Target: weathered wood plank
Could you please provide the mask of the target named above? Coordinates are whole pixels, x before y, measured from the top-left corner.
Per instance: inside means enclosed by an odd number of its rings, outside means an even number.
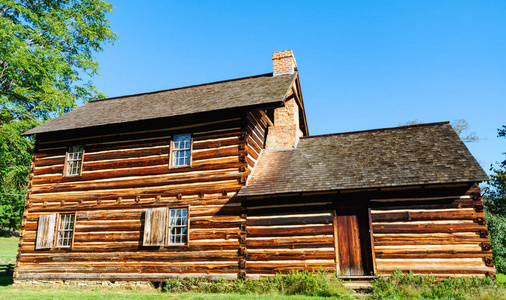
[[[475,223],[455,223],[439,224],[427,223],[415,224],[405,223],[401,224],[395,223],[373,223],[373,229],[375,233],[442,233],[465,232],[477,232],[481,230],[486,230],[486,226]]]
[[[435,220],[473,220],[479,217],[484,217],[484,212],[477,212],[472,209],[468,209],[466,210],[456,210],[434,211],[411,211],[409,210],[401,212],[395,212],[373,213],[372,216],[372,222],[382,222],[405,221]]]
[[[266,227],[247,227],[247,233],[248,237],[268,237],[291,236],[299,236],[333,234],[333,226],[329,225],[330,226],[315,226],[281,227],[270,228]]]
[[[272,218],[253,219],[249,218],[247,221],[247,226],[265,226],[272,225],[270,226],[281,225],[294,225],[317,224],[331,224],[334,217],[330,216],[308,216],[286,217],[280,218],[276,216]]]

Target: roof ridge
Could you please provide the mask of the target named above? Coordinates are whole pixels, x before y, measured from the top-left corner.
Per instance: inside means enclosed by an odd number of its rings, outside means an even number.
[[[271,75],[274,73],[270,72],[272,73],[266,73],[262,74],[243,77],[231,79],[222,80],[211,82],[205,83],[186,86],[154,91],[150,92],[146,92],[134,94],[125,95],[101,99],[90,101],[88,102],[91,103],[105,101],[110,100],[114,100],[124,98],[139,96],[147,95],[165,92],[172,91],[197,87],[222,83],[243,80]],[[292,74],[286,74],[289,75],[294,75]]]
[[[382,131],[394,130],[406,128],[421,127],[438,126],[436,125],[450,124],[450,122],[448,121],[444,121],[442,122],[438,122],[426,123],[411,125],[407,125],[392,127],[380,128],[376,129],[362,130],[346,132],[336,133],[326,134],[307,136],[300,137],[300,139],[305,139],[322,137],[331,136],[345,135],[359,133],[373,132]]]

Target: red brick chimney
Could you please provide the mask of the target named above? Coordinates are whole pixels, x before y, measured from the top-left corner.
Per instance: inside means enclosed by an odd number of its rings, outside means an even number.
[[[297,70],[296,62],[291,49],[282,51],[274,52],[272,56],[273,68],[273,76],[276,76],[286,74],[290,74]]]
[[[266,141],[266,149],[287,149],[294,148],[296,145],[299,137],[303,136],[299,122],[299,106],[294,97],[291,97],[294,91],[290,90],[286,96],[287,99],[282,107],[279,107],[274,110],[274,115],[273,126],[269,126]],[[276,76],[286,74],[290,74],[297,70],[296,62],[292,50],[286,50],[284,51],[274,52],[272,57],[273,63],[273,75]]]

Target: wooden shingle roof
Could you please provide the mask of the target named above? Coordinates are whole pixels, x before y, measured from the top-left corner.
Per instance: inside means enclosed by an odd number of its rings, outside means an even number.
[[[292,74],[272,77],[272,73],[236,79],[155,92],[106,99],[90,102],[74,110],[26,132],[25,135],[74,129],[160,118],[185,115],[232,108],[274,104],[280,104],[297,76],[296,72]]]
[[[287,193],[329,191],[333,190],[354,189],[450,183],[483,181],[489,178],[448,123],[446,122],[338,134],[306,137],[302,137],[294,150],[263,150],[246,186],[240,190],[239,196],[267,195]]]

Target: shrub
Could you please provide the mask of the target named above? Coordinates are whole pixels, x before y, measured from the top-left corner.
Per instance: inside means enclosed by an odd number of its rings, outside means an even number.
[[[495,212],[487,208],[486,215],[486,221],[490,236],[490,240],[492,248],[494,264],[496,268],[497,272],[506,273],[506,215]]]
[[[397,269],[390,278],[380,277],[373,281],[373,299],[506,299],[506,280],[504,275],[499,274],[495,281],[488,277],[482,278],[475,277],[449,278],[440,279],[431,275],[426,275],[414,276],[411,272],[404,274]]]
[[[202,293],[227,293],[250,294],[272,294],[295,295],[334,297],[349,298],[352,292],[343,286],[343,281],[334,274],[327,273],[321,270],[315,271],[302,271],[292,270],[287,275],[277,274],[276,276],[263,278],[258,280],[245,279],[229,280],[222,279],[212,280],[201,278],[188,277],[186,278],[175,278],[167,279],[162,286],[162,290],[166,292],[175,293],[193,292]]]

